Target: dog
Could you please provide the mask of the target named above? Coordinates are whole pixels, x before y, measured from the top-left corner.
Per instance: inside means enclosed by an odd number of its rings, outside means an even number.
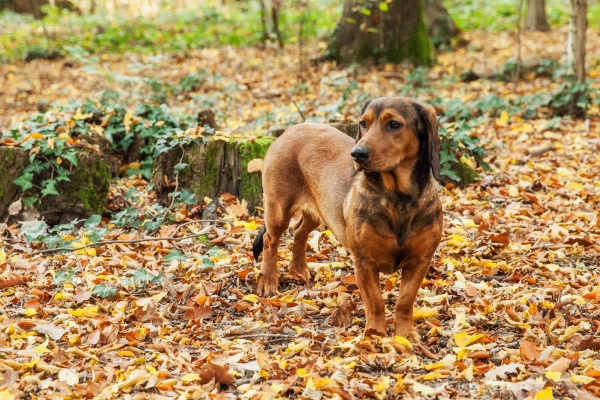
[[[307,240],[311,232],[323,222],[352,256],[355,273],[366,316],[365,335],[387,336],[385,306],[379,283],[379,273],[389,274],[402,269],[402,275],[394,322],[394,334],[403,336],[415,344],[420,342],[413,320],[414,301],[442,235],[442,208],[438,193],[440,177],[439,138],[436,113],[432,107],[408,97],[381,97],[365,104],[361,112],[356,140],[328,125],[305,123],[290,127],[270,146],[264,159],[262,174],[265,225],[253,243],[254,260],[264,251],[256,292],[260,295],[270,295],[278,290],[277,250],[280,237],[288,227],[291,218],[300,210],[301,216],[295,225],[290,272],[310,281],[310,273],[306,260]]]

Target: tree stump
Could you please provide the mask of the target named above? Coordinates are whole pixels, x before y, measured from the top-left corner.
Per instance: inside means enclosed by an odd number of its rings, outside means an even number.
[[[70,222],[76,219],[84,219],[95,214],[102,214],[107,201],[111,178],[110,167],[102,161],[101,155],[95,152],[79,152],[77,156],[78,164],[69,176],[70,181],[61,181],[55,186],[60,195],[49,195],[41,197],[39,187],[41,181],[48,177],[43,173],[35,177],[33,182],[35,186],[22,193],[21,188],[12,182],[23,173],[24,169],[29,165],[27,153],[19,147],[0,147],[0,180],[4,183],[0,190],[0,221],[5,221],[8,216],[8,206],[15,201],[24,196],[35,196],[41,199],[33,206],[39,214],[51,225]],[[18,215],[10,217],[18,219]]]
[[[194,194],[196,201],[201,202],[206,197],[213,199],[218,198],[222,193],[227,192],[247,201],[249,209],[252,213],[256,206],[262,204],[262,186],[260,173],[254,172],[248,172],[248,164],[254,159],[263,159],[269,146],[276,139],[272,137],[260,137],[253,141],[241,138],[229,137],[229,141],[217,140],[212,140],[202,143],[194,143],[181,148],[176,148],[157,157],[151,182],[154,186],[158,201],[164,205],[169,205],[171,201],[170,194],[176,189],[185,189]],[[175,171],[175,165],[181,163],[189,164],[177,174]]]

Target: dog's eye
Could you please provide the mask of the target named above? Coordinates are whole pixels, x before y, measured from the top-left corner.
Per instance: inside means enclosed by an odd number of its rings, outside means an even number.
[[[397,130],[401,128],[402,126],[399,122],[395,121],[390,121],[388,125],[390,129],[395,130]]]
[[[366,129],[367,126],[366,121],[360,121],[359,124],[362,129]]]

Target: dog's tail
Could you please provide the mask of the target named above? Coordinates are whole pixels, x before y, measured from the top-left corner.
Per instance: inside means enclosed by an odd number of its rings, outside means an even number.
[[[254,257],[256,264],[258,261],[259,255],[262,253],[264,245],[264,235],[267,229],[263,226],[259,231],[259,232],[254,241],[253,244],[252,248]]]

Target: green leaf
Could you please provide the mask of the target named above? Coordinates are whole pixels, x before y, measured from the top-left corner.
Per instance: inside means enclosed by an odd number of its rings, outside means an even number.
[[[97,295],[101,297],[102,298],[107,298],[112,296],[116,294],[116,288],[113,286],[108,286],[105,284],[101,284],[97,285],[93,288],[92,293]]]
[[[348,23],[353,24],[357,24],[357,21],[355,19],[348,17],[346,19],[347,24]]]
[[[135,271],[133,275],[133,280],[135,284],[142,283],[144,283],[152,279],[152,275],[148,273],[148,271],[144,268]]]
[[[33,187],[33,185],[31,181],[33,180],[33,174],[28,172],[25,173],[14,180],[13,179],[13,183],[19,186],[20,186],[22,191],[25,191],[32,187]]]
[[[171,252],[164,257],[164,261],[166,261],[166,262],[175,260],[186,261],[187,257],[177,249],[173,249]]]
[[[78,164],[77,157],[75,152],[69,152],[61,155],[61,157],[67,160],[76,167]]]
[[[41,221],[35,221],[33,222],[23,223],[22,231],[25,236],[26,240],[30,243],[35,241],[39,241],[42,237],[46,235],[47,229],[48,228],[45,222]]]
[[[380,3],[379,4],[379,9],[384,12],[387,12],[389,10],[389,6],[388,6],[387,2],[382,2]]]
[[[92,215],[84,222],[83,227],[86,229],[90,229],[100,225],[102,219],[100,215]]]
[[[174,166],[174,171],[178,173],[184,170],[189,164],[185,163],[178,163],[178,164]]]
[[[64,282],[71,282],[73,279],[75,275],[75,269],[69,268],[65,271],[59,271],[52,280],[53,285],[57,285]]]
[[[365,7],[361,7],[360,12],[365,15],[368,16],[372,15],[371,14],[371,10],[370,9]]]
[[[24,197],[21,199],[23,204],[26,206],[31,206],[36,203],[36,201],[39,199],[35,196],[26,196],[28,197]]]

